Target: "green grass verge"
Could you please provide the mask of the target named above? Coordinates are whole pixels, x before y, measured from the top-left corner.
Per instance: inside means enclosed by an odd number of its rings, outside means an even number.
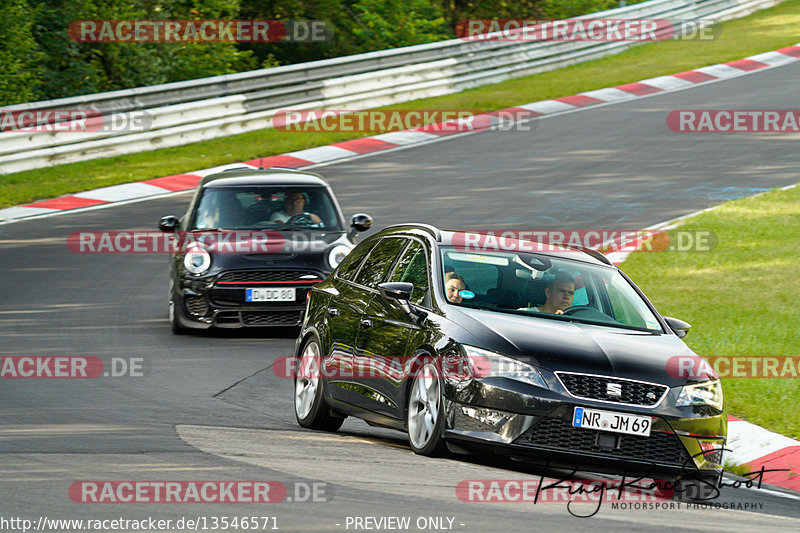
[[[680,318],[692,324],[693,328],[685,340],[690,347],[701,356],[800,356],[800,311],[797,282],[800,277],[800,234],[797,230],[800,217],[800,186],[784,191],[773,191],[760,196],[731,201],[714,210],[702,214],[681,225],[680,230],[713,232],[717,238],[717,247],[708,252],[633,253],[621,267],[643,290],[663,315]],[[800,378],[727,378],[723,380],[726,402],[729,413],[787,436],[800,439]]]
[[[729,61],[795,44],[798,40],[797,29],[800,24],[800,0],[791,0],[744,18],[722,23],[720,39],[713,41],[670,41],[641,45],[618,55],[571,67],[465,91],[457,94],[408,102],[392,106],[386,109],[479,109],[489,111],[556,97],[637,81],[645,78],[674,73],[717,63]],[[307,133],[260,130],[254,132],[167,149],[63,165],[0,176],[0,208],[95,188],[165,176],[328,144],[365,136],[361,133]]]

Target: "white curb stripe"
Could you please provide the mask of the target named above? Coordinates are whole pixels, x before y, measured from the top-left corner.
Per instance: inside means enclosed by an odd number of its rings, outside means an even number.
[[[795,57],[778,52],[772,51],[749,57],[748,59],[773,66],[776,66],[798,60]]]
[[[544,101],[536,102],[519,106],[518,107],[545,114],[552,113],[556,113],[564,111],[577,109],[577,107],[566,103],[554,100],[546,100]]]
[[[72,195],[76,197],[109,202],[113,202],[162,194],[168,190],[153,185],[142,183],[128,183],[130,184],[117,185],[93,190]]]
[[[800,442],[745,421],[738,420],[728,422],[728,440],[725,447],[732,451],[727,452],[726,459],[736,464],[743,464],[751,462],[788,447],[800,446]]]
[[[689,86],[696,85],[696,84],[684,79],[679,78],[672,75],[668,75],[642,80],[640,83],[646,84],[666,91],[682,88]]]
[[[333,146],[324,146],[283,154],[315,163],[320,163],[347,157],[358,155],[356,152]]]
[[[719,78],[732,78],[746,74],[748,71],[723,64],[714,65],[695,69],[696,72],[698,72]]]
[[[416,131],[402,131],[398,132],[392,132],[374,136],[369,138],[380,140],[391,144],[400,145],[405,145],[414,144],[430,140],[439,138],[439,136],[428,133]]]
[[[613,101],[618,101],[638,98],[635,94],[615,88],[603,88],[605,89],[594,90],[581,93],[579,94],[608,102]]]
[[[224,171],[229,169],[246,167],[254,169],[258,167],[245,163],[233,163],[196,171],[187,173],[185,174],[193,175],[197,175],[203,177],[203,178],[207,176],[215,173]]]

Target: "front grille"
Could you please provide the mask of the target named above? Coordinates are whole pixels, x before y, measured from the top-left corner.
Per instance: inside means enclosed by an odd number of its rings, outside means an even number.
[[[312,282],[323,278],[314,272],[294,270],[260,270],[258,271],[237,271],[227,272],[221,275],[217,281],[218,283],[223,282],[258,282],[283,281]],[[301,279],[302,276],[314,276],[310,277]]]
[[[205,316],[208,311],[208,306],[206,300],[204,296],[192,295],[186,295],[184,299],[186,307],[189,313],[196,316]]]
[[[619,447],[613,448],[597,446],[598,431],[572,427],[571,422],[564,419],[550,416],[543,419],[515,440],[515,444],[533,446],[571,452],[592,453],[626,459],[632,459],[677,465],[692,465],[690,458],[680,440],[674,433],[654,432],[648,437],[629,435],[620,435]]]
[[[304,310],[299,310],[295,311],[244,311],[241,313],[244,324],[251,326],[284,325],[290,326],[299,325],[302,321]]]
[[[629,405],[646,406],[653,406],[659,403],[668,390],[667,386],[604,376],[556,372],[557,376],[571,395],[578,398],[603,401]],[[620,395],[609,394],[609,384],[612,384],[612,389],[619,391]]]

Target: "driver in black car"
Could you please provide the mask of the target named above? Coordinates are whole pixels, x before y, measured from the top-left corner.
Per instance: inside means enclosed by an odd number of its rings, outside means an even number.
[[[573,278],[566,272],[559,272],[544,290],[546,298],[546,302],[538,307],[531,308],[531,310],[543,313],[558,314],[564,314],[564,311],[572,305],[575,291],[575,283]]]
[[[314,226],[320,226],[322,222],[321,218],[316,214],[305,211],[306,198],[304,194],[300,192],[292,192],[286,194],[282,211],[277,211],[271,215],[270,220],[275,222],[286,223],[294,217],[304,216],[310,218]]]

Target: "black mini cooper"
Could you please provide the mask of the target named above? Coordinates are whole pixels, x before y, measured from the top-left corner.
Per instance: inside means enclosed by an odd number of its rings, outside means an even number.
[[[250,326],[299,326],[303,317],[307,292],[330,273],[354,247],[357,233],[369,229],[373,220],[366,214],[357,214],[352,217],[349,231],[345,229],[343,215],[330,187],[318,174],[271,167],[265,170],[233,169],[202,178],[184,217],[164,216],[158,227],[163,231],[176,233],[177,246],[171,258],[171,276],[169,294],[169,316],[173,333],[183,333],[190,329],[231,328]]]
[[[389,227],[359,244],[327,279],[313,287],[292,363],[296,419],[303,427],[336,431],[347,415],[408,433],[411,448],[418,454],[437,455],[447,448],[456,452],[488,451],[517,458],[554,461],[572,468],[673,479],[683,477],[715,483],[721,475],[727,423],[718,376],[681,370],[700,368],[703,361],[682,342],[690,326],[680,320],[662,317],[633,282],[603,255],[591,250],[533,245],[529,242],[505,239],[505,247],[471,247],[481,236],[410,224]]]

